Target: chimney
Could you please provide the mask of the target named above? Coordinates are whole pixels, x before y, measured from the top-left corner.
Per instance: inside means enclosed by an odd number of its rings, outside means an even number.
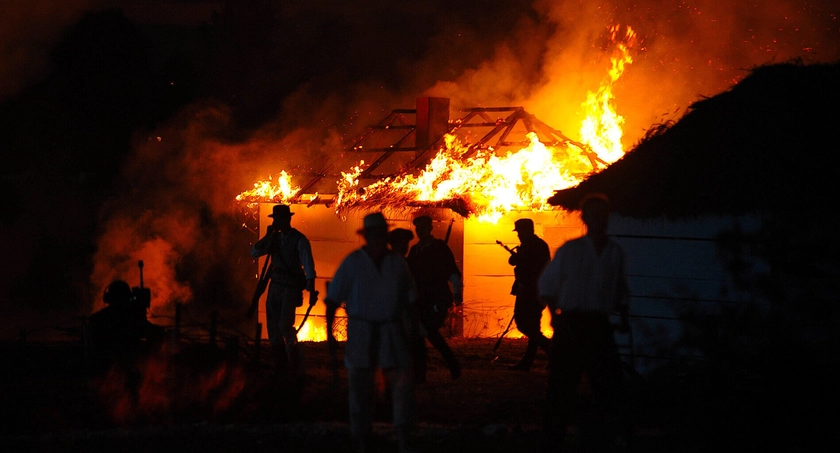
[[[416,101],[416,119],[415,144],[418,149],[417,155],[422,153],[439,140],[449,131],[449,109],[450,99],[437,97],[418,97]]]

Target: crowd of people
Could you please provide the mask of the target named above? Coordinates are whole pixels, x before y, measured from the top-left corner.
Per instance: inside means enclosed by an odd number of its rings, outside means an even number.
[[[544,429],[545,451],[558,451],[563,447],[569,425],[577,424],[586,451],[608,451],[611,437],[604,435],[608,417],[615,414],[622,401],[620,361],[609,316],[620,313],[620,329],[628,329],[627,307],[628,297],[624,250],[607,235],[609,200],[599,193],[583,198],[580,208],[587,234],[560,246],[552,258],[547,242],[537,236],[532,219],[518,219],[513,226],[521,244],[510,251],[508,263],[514,267],[514,322],[528,340],[524,356],[510,369],[528,372],[540,347],[549,355],[549,372]],[[417,417],[414,387],[426,381],[427,341],[440,353],[454,380],[461,376],[461,364],[440,331],[455,306],[463,304],[463,278],[447,242],[433,236],[433,218],[424,214],[413,219],[414,231],[401,228],[390,229],[387,220],[380,212],[365,216],[360,234],[364,236],[365,244],[345,258],[332,278],[326,299],[329,341],[334,343],[333,324],[337,308],[344,306],[348,318],[345,362],[348,372],[350,426],[360,452],[365,451],[370,441],[374,400],[374,373],[380,369],[386,381],[400,451],[410,451],[410,434]],[[549,307],[554,335],[549,339],[541,332],[540,322],[544,308]],[[409,247],[416,234],[417,242]]]
[[[365,215],[359,232],[365,243],[344,258],[327,286],[327,342],[332,349],[336,344],[333,328],[337,308],[343,307],[347,318],[344,363],[347,371],[350,429],[359,451],[369,450],[377,388],[376,377],[380,372],[385,381],[400,452],[411,451],[411,433],[417,418],[416,386],[427,381],[428,343],[441,355],[453,380],[461,377],[463,367],[441,331],[455,308],[463,304],[463,277],[447,241],[433,236],[434,219],[426,214],[413,218],[414,231],[391,227],[382,212]],[[605,437],[598,430],[621,399],[619,359],[609,315],[620,313],[620,329],[627,329],[627,284],[624,249],[607,235],[610,203],[604,195],[593,194],[584,198],[579,208],[587,233],[558,247],[552,259],[548,244],[536,234],[533,220],[521,217],[513,225],[521,244],[508,250],[515,280],[510,294],[515,297],[513,322],[528,341],[523,357],[509,369],[518,372],[529,372],[540,348],[549,356],[544,430],[546,451],[558,451],[563,445],[569,424],[577,424],[585,445],[593,451],[605,451]],[[305,366],[295,327],[295,310],[304,304],[303,291],[310,292],[310,307],[317,301],[315,261],[308,238],[290,225],[294,214],[288,205],[275,205],[266,232],[251,248],[252,258],[267,257],[261,282],[268,291],[265,306],[267,332],[278,374],[285,381],[305,378]],[[145,316],[127,310],[132,290],[123,282],[114,282],[105,294],[110,308],[92,317],[99,344],[122,348],[146,334]],[[546,307],[550,311],[554,334],[549,339],[541,330],[541,318]],[[112,328],[124,316],[132,327],[129,340],[121,337]]]

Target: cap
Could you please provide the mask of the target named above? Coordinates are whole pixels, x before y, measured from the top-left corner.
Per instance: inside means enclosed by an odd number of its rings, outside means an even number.
[[[424,215],[414,218],[412,222],[415,227],[424,226],[430,227],[431,226],[433,221],[431,217],[427,215]]]
[[[529,232],[534,232],[534,224],[532,220],[527,218],[522,219],[515,220],[514,226],[515,226],[513,231],[522,232],[522,231]]]

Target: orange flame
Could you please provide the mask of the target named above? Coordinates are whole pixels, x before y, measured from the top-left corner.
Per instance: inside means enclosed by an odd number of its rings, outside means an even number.
[[[616,43],[616,49],[611,59],[611,68],[609,72],[609,78],[604,81],[596,92],[588,92],[586,101],[582,105],[586,113],[586,117],[582,123],[580,131],[581,141],[591,147],[602,160],[608,163],[613,163],[622,157],[624,153],[621,141],[623,135],[622,126],[624,118],[616,113],[612,105],[614,97],[612,90],[612,86],[622,75],[627,65],[633,62],[630,49],[635,43],[636,33],[628,26],[622,42],[617,36],[621,27],[617,25],[610,28],[612,42]]]
[[[529,145],[516,152],[510,152],[503,156],[496,156],[491,149],[479,152],[472,158],[465,160],[460,158],[469,148],[452,135],[446,135],[445,146],[418,176],[408,174],[382,180],[369,185],[362,190],[357,190],[358,182],[351,178],[359,172],[344,174],[346,183],[341,186],[352,190],[340,191],[339,199],[344,207],[385,199],[392,202],[403,201],[436,202],[459,199],[465,201],[480,221],[495,222],[505,213],[517,209],[540,211],[552,209],[545,201],[556,190],[572,186],[580,182],[581,178],[592,171],[591,165],[582,150],[572,145],[561,147],[550,147],[540,142],[536,134],[528,133]]]
[[[300,187],[292,185],[292,177],[284,169],[276,177],[276,181],[273,181],[271,176],[266,180],[261,180],[255,183],[253,189],[243,192],[236,196],[236,201],[250,210],[255,212],[258,208],[258,203],[287,203],[296,194],[300,191]]]

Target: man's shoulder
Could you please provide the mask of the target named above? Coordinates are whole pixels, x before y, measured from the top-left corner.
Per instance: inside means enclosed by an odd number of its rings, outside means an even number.
[[[582,236],[577,238],[566,241],[562,246],[561,244],[561,248],[568,247],[568,248],[575,247],[579,247],[584,245],[588,243],[588,239],[586,236]]]

